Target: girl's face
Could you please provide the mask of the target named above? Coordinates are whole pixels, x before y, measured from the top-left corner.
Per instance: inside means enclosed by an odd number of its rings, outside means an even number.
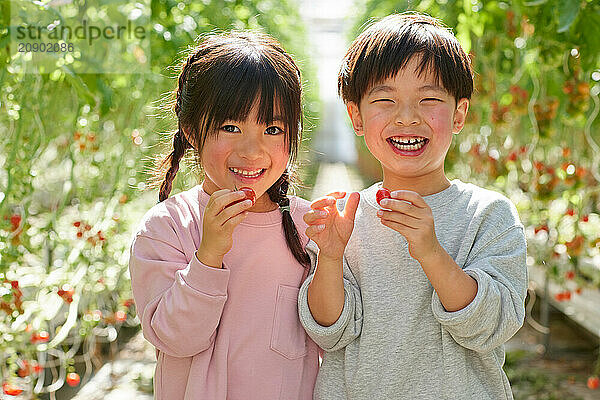
[[[224,188],[231,189],[246,187],[252,188],[256,194],[257,199],[253,207],[248,210],[254,212],[264,212],[276,209],[277,205],[270,200],[266,191],[279,179],[286,169],[289,157],[286,141],[285,125],[280,117],[275,116],[271,125],[257,124],[257,106],[256,103],[245,121],[225,121],[218,130],[217,134],[208,136],[204,145],[201,156],[201,162],[205,175],[203,189],[209,194]]]

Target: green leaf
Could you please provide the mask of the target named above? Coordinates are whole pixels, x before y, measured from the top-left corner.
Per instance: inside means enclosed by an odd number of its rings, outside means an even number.
[[[543,4],[547,2],[549,0],[533,0],[535,1],[525,2],[524,5],[527,6],[535,6]]]
[[[579,13],[581,6],[581,0],[560,0],[558,8],[559,20],[559,26],[557,30],[559,33],[567,31],[570,27]]]

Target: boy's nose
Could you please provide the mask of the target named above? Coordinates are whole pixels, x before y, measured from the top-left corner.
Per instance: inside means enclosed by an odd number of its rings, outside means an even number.
[[[415,125],[419,123],[420,119],[418,111],[415,106],[402,106],[398,108],[395,119],[397,124],[405,126]]]

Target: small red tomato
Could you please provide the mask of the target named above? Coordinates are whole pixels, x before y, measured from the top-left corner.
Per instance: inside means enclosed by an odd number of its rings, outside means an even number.
[[[574,215],[574,211],[573,209],[569,209],[566,211],[566,215],[572,216]]]
[[[68,373],[66,378],[66,382],[69,386],[74,387],[80,384],[80,375],[74,372],[70,372],[72,373]]]
[[[3,389],[3,392],[7,395],[12,396],[16,396],[20,395],[23,391],[23,390],[12,385],[6,382],[2,384]]]
[[[115,320],[119,322],[122,322],[126,320],[127,318],[127,314],[123,311],[120,310],[115,313]]]
[[[251,199],[253,206],[256,200],[256,195],[253,189],[252,189],[248,187],[243,187],[239,189],[240,191],[244,192],[245,196],[245,199]]]
[[[575,272],[572,270],[570,270],[565,273],[565,277],[567,280],[571,280],[575,278]]]
[[[577,295],[581,295],[582,292],[582,288],[577,288],[575,291],[575,292]]]
[[[594,390],[598,389],[598,388],[600,385],[600,378],[597,376],[592,376],[588,378],[587,383],[588,388]]]
[[[385,198],[391,198],[391,194],[389,190],[385,188],[382,188],[378,190],[376,194],[376,199],[377,203],[381,205],[381,201]]]
[[[587,222],[589,221],[589,217],[588,215],[584,215],[582,218],[582,222]]]
[[[21,222],[22,218],[21,216],[17,214],[13,214],[10,218],[11,226],[12,224],[12,229],[13,231],[17,229],[19,226]]]
[[[49,333],[46,331],[41,331],[37,336],[37,340],[41,342],[47,342],[49,339]]]
[[[571,292],[569,291],[565,291],[563,294],[563,299],[567,301],[571,300]]]

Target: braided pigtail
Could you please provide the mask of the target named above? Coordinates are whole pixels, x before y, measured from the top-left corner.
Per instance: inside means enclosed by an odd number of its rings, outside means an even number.
[[[286,240],[288,247],[298,262],[299,262],[306,268],[310,268],[310,259],[307,253],[304,249],[301,243],[298,231],[291,215],[290,206],[290,200],[287,194],[290,182],[289,174],[287,169],[274,185],[267,190],[269,197],[273,202],[279,205],[282,215],[282,221]]]
[[[168,163],[170,160],[170,166],[166,173],[165,178],[161,185],[159,193],[159,203],[167,199],[172,189],[172,183],[179,168],[180,159],[184,156],[186,149],[192,147],[185,138],[181,129],[179,129],[174,136],[173,143],[173,150],[163,162],[163,165]]]

